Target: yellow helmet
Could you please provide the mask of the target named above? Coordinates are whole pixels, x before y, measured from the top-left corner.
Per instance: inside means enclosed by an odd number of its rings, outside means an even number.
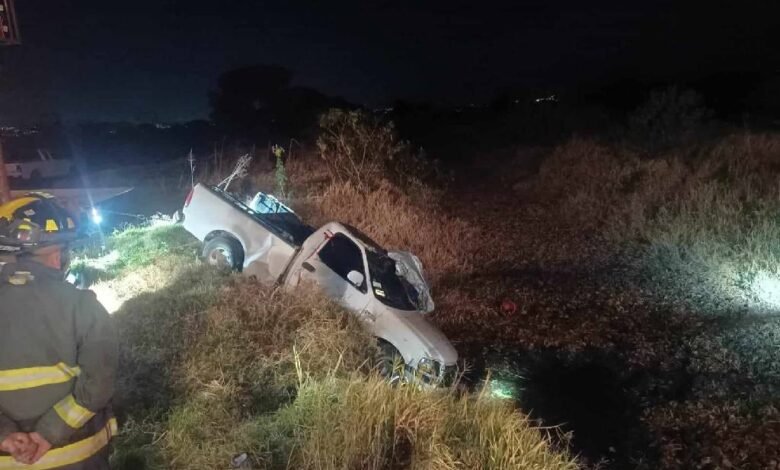
[[[64,208],[57,203],[54,197],[48,194],[39,192],[32,192],[22,197],[14,199],[0,206],[0,220],[4,219],[7,224],[11,224],[17,221],[23,221],[32,222],[47,233],[58,233],[63,234],[77,231],[77,226],[74,217]]]
[[[41,228],[38,224],[27,220],[19,220],[9,223],[4,219],[0,219],[0,255],[5,254],[19,254],[35,252],[44,248],[55,246],[66,247],[77,238],[76,232],[47,232]]]

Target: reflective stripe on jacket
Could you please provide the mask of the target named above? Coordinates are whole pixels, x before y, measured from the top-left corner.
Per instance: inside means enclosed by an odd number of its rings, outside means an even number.
[[[76,440],[72,443],[50,450],[37,463],[30,465],[22,464],[13,459],[13,457],[0,455],[0,470],[43,470],[69,468],[76,469],[89,466],[80,464],[89,462],[89,459],[99,456],[102,450],[106,448],[110,440],[118,431],[116,419],[112,417],[101,426],[93,426],[98,430],[90,430],[90,434],[82,439]]]
[[[42,466],[8,466],[8,457],[0,457],[0,470],[7,468],[58,468],[72,464],[77,456],[88,457],[96,452],[86,452],[101,443],[97,450],[105,446],[117,423],[105,412],[113,393],[117,357],[116,338],[112,320],[91,292],[78,290],[62,281],[60,273],[33,263],[0,265],[0,441],[13,432],[38,432],[55,446],[44,458]]]

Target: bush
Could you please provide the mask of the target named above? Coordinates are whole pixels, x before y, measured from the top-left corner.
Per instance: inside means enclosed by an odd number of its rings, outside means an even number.
[[[703,99],[698,93],[692,90],[679,90],[674,86],[666,89],[653,91],[646,102],[639,107],[629,118],[629,131],[632,138],[644,147],[653,150],[658,150],[689,143],[702,129],[710,113],[703,105]]]
[[[325,163],[333,180],[337,182],[350,182],[361,189],[374,186],[387,176],[387,172],[393,161],[406,151],[405,146],[397,137],[392,123],[384,123],[362,111],[347,111],[339,109],[332,109],[320,117],[320,127],[322,131],[317,141],[320,156]]]
[[[324,161],[333,181],[339,183],[349,183],[361,190],[376,188],[384,179],[403,186],[428,178],[435,173],[435,167],[425,158],[424,153],[414,154],[408,144],[398,138],[393,122],[385,122],[362,111],[347,111],[339,109],[332,109],[320,117],[321,132],[317,142],[320,158]]]
[[[589,140],[576,138],[560,146],[556,147],[548,158],[541,165],[536,183],[536,192],[540,195],[542,200],[551,201],[557,211],[561,212],[561,219],[580,225],[602,227],[611,216],[613,206],[624,198],[628,184],[637,172],[639,165],[639,159],[635,154],[623,151]]]

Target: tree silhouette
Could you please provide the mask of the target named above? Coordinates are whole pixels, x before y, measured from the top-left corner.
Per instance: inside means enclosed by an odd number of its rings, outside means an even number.
[[[270,65],[253,65],[228,71],[222,74],[218,80],[218,89],[209,95],[212,109],[211,117],[214,123],[224,132],[234,136],[252,139],[268,139],[301,138],[306,131],[315,126],[317,115],[331,107],[349,105],[342,99],[329,97],[311,88],[291,86],[293,74],[284,67]]]
[[[223,73],[218,80],[218,86],[216,91],[211,93],[210,98],[212,110],[211,118],[219,127],[228,132],[244,136],[255,135],[259,132],[270,130],[274,121],[275,103],[281,92],[289,87],[292,77],[291,72],[283,67],[268,65],[254,65],[236,69]]]

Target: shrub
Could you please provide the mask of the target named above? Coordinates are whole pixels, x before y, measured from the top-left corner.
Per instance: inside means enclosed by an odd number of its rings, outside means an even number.
[[[640,106],[629,118],[629,131],[631,136],[644,147],[653,151],[687,143],[702,130],[705,121],[710,113],[703,105],[703,99],[698,93],[692,90],[679,90],[674,86],[666,89],[653,91],[645,103]]]
[[[386,177],[388,168],[394,160],[406,151],[404,144],[399,141],[392,123],[383,123],[378,119],[361,111],[347,111],[339,109],[332,109],[320,117],[320,127],[322,131],[317,141],[320,156],[325,163],[333,180],[339,182],[350,182],[361,189],[373,186]]]
[[[603,226],[607,221],[611,212],[610,207],[623,198],[627,184],[638,169],[639,161],[635,154],[622,152],[594,141],[575,138],[563,145],[556,147],[548,158],[541,165],[536,183],[536,190],[541,196],[542,200],[550,201],[561,214],[561,220],[592,226]]]
[[[339,183],[349,183],[361,190],[376,188],[384,179],[403,186],[434,176],[436,167],[428,161],[423,152],[414,153],[406,142],[399,140],[393,122],[385,122],[363,111],[347,111],[339,109],[332,109],[320,117],[321,134],[316,141],[320,157],[325,164],[333,181]]]

